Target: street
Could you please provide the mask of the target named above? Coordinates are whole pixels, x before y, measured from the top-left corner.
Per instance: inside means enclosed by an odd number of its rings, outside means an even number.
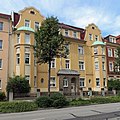
[[[120,120],[120,103],[110,103],[112,104],[91,105],[87,106],[73,107],[58,109],[50,109],[34,111],[28,112],[18,113],[0,114],[0,120]],[[109,119],[106,119],[107,118]]]

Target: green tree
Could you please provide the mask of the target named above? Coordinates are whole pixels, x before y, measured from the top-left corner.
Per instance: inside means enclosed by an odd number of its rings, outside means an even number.
[[[116,80],[110,79],[112,80],[108,80],[108,89],[110,90],[114,90],[112,89],[116,90],[120,90],[120,80],[118,79],[114,79]]]
[[[9,80],[6,87],[7,92],[20,93],[29,93],[30,91],[30,86],[28,82],[25,77],[19,76],[14,76],[10,78],[9,79]]]
[[[117,46],[116,52],[115,65],[115,72],[120,72],[120,45],[118,48]]]
[[[36,45],[34,46],[36,55],[38,59],[38,61],[37,62],[41,64],[44,63],[48,63],[49,68],[48,69],[48,94],[50,97],[50,80],[51,64],[51,60],[52,62],[53,58],[60,57],[65,57],[67,56],[69,52],[66,44],[69,44],[67,43],[66,43],[60,31],[60,29],[57,17],[50,16],[52,17],[45,18],[47,19],[43,21],[41,25],[40,29],[38,29],[35,33],[35,35]]]

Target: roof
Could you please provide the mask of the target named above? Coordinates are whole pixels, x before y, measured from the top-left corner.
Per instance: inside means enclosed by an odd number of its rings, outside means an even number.
[[[20,27],[16,30],[19,31],[26,31],[35,32],[32,28],[24,26]]]
[[[9,19],[11,18],[11,16],[7,14],[0,13],[0,18]]]
[[[96,41],[92,44],[93,46],[98,45],[104,45],[106,44],[101,41]]]
[[[60,69],[57,74],[60,75],[80,75],[78,71],[74,70],[66,69]]]

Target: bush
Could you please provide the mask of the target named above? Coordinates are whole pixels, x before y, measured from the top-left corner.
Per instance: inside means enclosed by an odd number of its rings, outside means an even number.
[[[53,93],[52,95],[51,93],[50,99],[53,101],[52,106],[58,108],[59,108],[69,105],[69,103],[65,97],[60,93]]]
[[[23,102],[0,102],[0,112],[7,113],[16,112],[20,112],[31,111],[39,109],[38,108],[38,106],[33,102],[25,102],[21,101]]]
[[[46,108],[47,107],[51,107],[52,102],[53,102],[50,98],[49,96],[40,96],[42,97],[38,97],[35,102],[38,106],[39,107]]]
[[[7,84],[6,90],[8,91],[6,92],[22,93],[29,93],[30,91],[30,86],[28,82],[25,77],[19,76],[14,76],[13,78],[9,78],[9,80]]]
[[[6,100],[5,99],[6,97],[4,92],[0,92],[0,101]]]

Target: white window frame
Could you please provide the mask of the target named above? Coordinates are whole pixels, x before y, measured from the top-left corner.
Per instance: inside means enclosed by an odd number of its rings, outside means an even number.
[[[30,65],[30,53],[25,53],[25,63],[26,65]],[[29,59],[29,63],[26,63],[26,59]],[[29,57],[26,57],[26,54],[29,54]]]
[[[106,54],[105,53],[105,48],[104,47],[100,48],[102,49],[102,55]]]
[[[112,50],[111,48],[108,48],[108,55],[109,57],[113,57]]]
[[[98,52],[98,47],[94,47],[94,54],[96,54],[97,56]]]
[[[56,77],[55,76],[51,76],[50,79],[50,87],[52,87],[52,88],[55,87],[56,87]],[[51,81],[51,79],[53,79],[54,77],[55,82]],[[51,84],[55,84],[55,86],[52,85],[52,86],[51,85]]]
[[[30,34],[29,33],[25,33],[25,44],[30,44]],[[28,36],[29,36],[29,39],[28,39]],[[27,37],[26,36],[27,36]],[[27,38],[27,39],[26,39]],[[29,41],[28,40],[29,40]]]
[[[4,25],[4,23],[2,22],[0,22],[0,31],[3,31]]]
[[[34,24],[34,28],[36,31],[38,26],[38,28],[40,27],[40,23],[35,21]],[[37,26],[36,27],[36,23],[39,25]]]
[[[79,79],[80,87],[85,87],[85,77],[80,77]],[[83,81],[83,79],[84,79],[84,80]]]
[[[3,61],[0,57],[1,64],[0,69],[4,68],[3,67]]]
[[[113,70],[113,62],[109,62],[109,71],[112,72]]]
[[[51,62],[51,68],[56,68],[56,59],[54,58]]]
[[[99,70],[99,62],[97,60],[95,63],[95,70]]]
[[[95,35],[95,41],[99,41],[99,36],[97,35]]]
[[[114,49],[114,57],[117,58],[118,57],[117,53],[117,49]]]
[[[17,34],[17,44],[20,44],[20,34]]]
[[[79,45],[78,48],[78,54],[80,55],[84,55],[84,47]]]
[[[102,65],[102,69],[104,72],[105,68],[105,62],[103,60]]]
[[[73,37],[76,38],[77,38],[77,32],[75,31],[73,31]]]
[[[100,87],[100,78],[96,78],[96,87]],[[97,82],[99,82],[99,85],[97,85]]]
[[[66,35],[64,36],[69,36],[69,30],[65,29],[64,34]]]
[[[0,89],[2,89],[2,80],[0,78]]]
[[[24,24],[25,27],[30,27],[30,20],[25,19]]]
[[[91,34],[89,34],[89,40],[93,40],[93,35]]]
[[[79,69],[81,70],[85,70],[85,62],[83,61],[79,61]],[[82,64],[81,65],[81,63],[82,63]]]
[[[65,67],[66,69],[70,69],[70,61],[71,60],[67,59],[65,61]],[[67,64],[66,61],[69,61]]]
[[[25,75],[25,77],[29,84],[30,84],[30,75]]]
[[[20,57],[20,53],[17,53],[16,56],[16,64],[19,65],[20,65]],[[19,56],[17,56],[18,54]],[[18,63],[18,61],[19,61],[19,62]]]
[[[63,87],[68,87],[68,78],[64,78],[63,81]]]
[[[0,50],[4,49],[3,48],[3,40],[0,40],[1,42],[1,46]]]

